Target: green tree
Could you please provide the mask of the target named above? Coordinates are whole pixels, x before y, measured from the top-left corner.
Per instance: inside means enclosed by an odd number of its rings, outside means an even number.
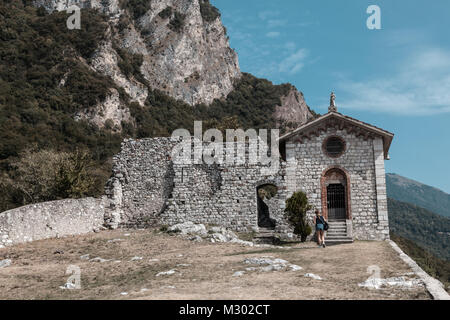
[[[312,230],[311,226],[307,223],[306,218],[306,214],[308,210],[312,209],[312,207],[309,203],[306,194],[303,192],[299,191],[294,193],[291,197],[286,200],[285,217],[288,221],[294,228],[294,234],[301,236],[301,241],[305,242],[308,235],[311,234]]]
[[[17,202],[23,205],[31,203],[67,198],[77,198],[93,194],[97,184],[98,173],[96,172],[92,158],[88,151],[78,149],[73,152],[58,152],[51,150],[46,150],[34,151],[29,149],[22,153],[19,159],[13,163],[14,173],[13,177],[7,177],[3,176],[0,183],[6,190],[10,190],[11,196],[15,197]]]

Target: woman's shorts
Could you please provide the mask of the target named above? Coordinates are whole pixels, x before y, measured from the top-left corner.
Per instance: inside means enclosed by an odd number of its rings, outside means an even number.
[[[316,224],[316,231],[323,230],[324,230],[324,225],[322,224]]]

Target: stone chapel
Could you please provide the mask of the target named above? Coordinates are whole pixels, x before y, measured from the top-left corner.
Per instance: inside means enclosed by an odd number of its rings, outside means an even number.
[[[310,203],[328,219],[330,227],[326,242],[351,242],[355,239],[364,240],[384,240],[389,238],[389,233],[384,160],[389,159],[389,149],[394,135],[388,131],[339,113],[332,93],[328,112],[279,137],[280,164],[277,172],[268,174],[260,164],[233,165],[215,164],[179,164],[172,161],[171,152],[177,142],[172,138],[156,138],[137,140],[128,139],[123,142],[121,152],[113,158],[113,176],[107,184],[107,193],[113,204],[113,208],[109,223],[114,226],[139,227],[161,224],[173,224],[188,221],[224,226],[237,231],[265,232],[270,234],[291,235],[292,230],[283,217],[286,199],[294,192],[300,190],[306,193]],[[307,214],[311,222],[313,215],[312,211]],[[268,189],[271,196],[262,196]]]

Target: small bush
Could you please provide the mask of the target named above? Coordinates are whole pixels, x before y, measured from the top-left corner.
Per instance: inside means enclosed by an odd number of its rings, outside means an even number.
[[[184,24],[185,15],[175,11],[174,16],[170,21],[169,23],[169,27],[172,31],[177,32],[179,32],[182,28]]]
[[[121,8],[126,8],[131,12],[133,17],[136,19],[140,18],[142,16],[150,9],[151,5],[151,1],[149,0],[129,0],[127,1],[123,1],[121,6],[123,7]]]
[[[167,225],[162,225],[159,230],[162,232],[168,232],[169,226]]]
[[[219,10],[210,3],[209,0],[200,0],[200,7],[201,15],[204,20],[208,22],[211,22],[215,20],[219,17],[220,17],[220,13]]]
[[[172,8],[173,7],[169,6],[167,7],[161,11],[158,15],[163,19],[167,19],[167,18],[171,17],[172,13]]]
[[[288,221],[294,228],[294,234],[299,235],[302,242],[306,241],[307,236],[311,234],[312,230],[311,226],[309,226],[306,220],[306,212],[313,207],[308,203],[307,195],[303,192],[299,191],[293,194],[290,198],[286,200],[285,216]]]
[[[258,195],[262,200],[267,199],[269,200],[277,194],[278,190],[278,189],[275,185],[271,185],[270,184],[263,186],[258,189]]]

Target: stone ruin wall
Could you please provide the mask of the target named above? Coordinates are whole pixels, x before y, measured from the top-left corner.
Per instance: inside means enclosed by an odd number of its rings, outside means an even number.
[[[175,166],[175,185],[173,198],[167,200],[169,204],[166,211],[162,214],[161,218],[164,223],[171,224],[187,221],[192,221],[198,223],[204,223],[224,226],[237,231],[251,231],[258,226],[257,201],[257,187],[263,184],[270,183],[278,186],[278,194],[267,202],[272,210],[270,216],[277,221],[277,231],[282,231],[288,228],[282,217],[284,206],[285,191],[284,183],[278,174],[265,176],[261,175],[261,167],[257,165],[242,166],[226,166],[218,165],[214,166],[214,176],[220,178],[220,184],[214,181],[206,165],[196,165],[192,166]]]
[[[151,138],[139,140],[124,140],[120,153],[113,158],[113,177],[108,181],[106,192],[117,213],[117,217],[110,217],[109,226],[142,227],[165,224],[171,225],[177,223],[188,221],[224,226],[237,231],[250,231],[258,225],[256,190],[259,185],[271,183],[278,187],[278,194],[268,202],[272,210],[271,217],[277,221],[277,231],[291,231],[283,217],[285,190],[283,174],[285,170],[283,165],[273,174],[265,174],[262,166],[257,164],[253,165],[197,164],[179,164],[172,160],[172,149],[179,141],[171,138]]]
[[[74,199],[68,199],[32,204],[6,211],[0,213],[0,248],[7,246],[36,240],[81,234],[99,230],[103,226],[105,211],[107,204],[106,196],[99,199],[92,198]]]
[[[107,218],[106,223],[113,227],[133,227],[142,228],[159,223],[160,216],[165,207],[166,201],[172,192],[174,176],[173,164],[171,160],[171,152],[177,142],[170,138],[153,138],[138,140],[126,139],[122,144],[121,152],[113,157],[113,174],[107,184],[105,192],[111,201],[114,212],[111,217]]]

